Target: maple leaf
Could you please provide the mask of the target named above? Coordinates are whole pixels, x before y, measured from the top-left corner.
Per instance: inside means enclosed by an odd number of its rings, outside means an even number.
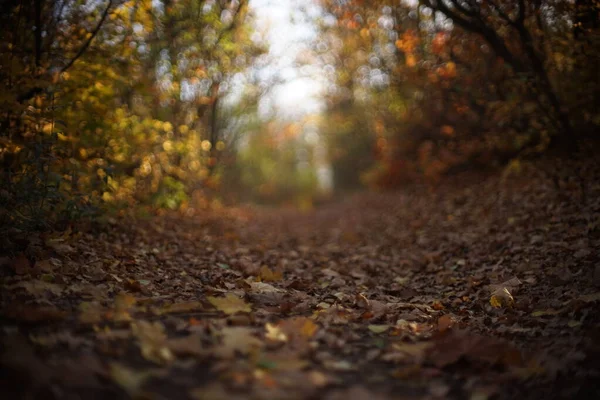
[[[237,351],[245,356],[246,355],[263,347],[262,341],[255,337],[252,329],[243,327],[231,327],[229,328],[225,328],[221,331],[222,337],[222,343],[215,351],[216,355],[222,358],[234,358]]]
[[[224,298],[219,298],[211,296],[208,297],[208,301],[217,309],[229,315],[234,314],[238,312],[252,312],[251,306],[235,295],[229,292]]]

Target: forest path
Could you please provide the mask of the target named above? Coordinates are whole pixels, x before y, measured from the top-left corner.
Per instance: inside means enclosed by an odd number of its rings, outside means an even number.
[[[14,239],[25,248],[20,256],[2,259],[0,386],[7,398],[290,399],[559,398],[599,398],[600,280],[600,184],[590,178],[587,204],[578,201],[578,188],[571,185],[559,193],[545,180],[504,181],[493,177],[481,182],[446,183],[433,191],[424,187],[383,194],[358,194],[308,213],[287,210],[243,209],[207,212],[196,218],[171,215],[141,221],[115,220],[98,232],[63,237],[49,236]]]

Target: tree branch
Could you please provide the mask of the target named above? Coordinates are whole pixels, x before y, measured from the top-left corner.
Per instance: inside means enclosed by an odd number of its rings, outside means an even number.
[[[81,47],[74,57],[59,71],[62,73],[69,69],[84,53],[87,49],[99,31],[107,17],[110,9],[113,3],[113,0],[109,0],[108,4],[101,17],[100,20],[88,39]]]
[[[514,26],[516,22],[512,20],[509,15],[502,11],[501,7],[492,0],[488,0],[489,3],[492,7],[498,14],[501,18],[505,20],[509,25]]]

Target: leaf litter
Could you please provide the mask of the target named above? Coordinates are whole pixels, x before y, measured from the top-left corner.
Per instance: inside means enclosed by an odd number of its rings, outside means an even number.
[[[557,195],[541,182],[526,186],[513,185],[490,178],[478,183],[447,184],[430,191],[412,187],[397,193],[358,194],[308,213],[247,208],[214,210],[193,218],[168,213],[146,221],[124,218],[98,230],[29,239],[34,250],[23,249],[2,260],[0,367],[16,378],[4,382],[6,392],[31,397],[58,396],[87,398],[90,390],[109,398],[295,399],[496,398],[564,398],[599,397],[598,323],[600,319],[598,279],[600,240],[600,185],[590,184],[590,201],[583,205]]]

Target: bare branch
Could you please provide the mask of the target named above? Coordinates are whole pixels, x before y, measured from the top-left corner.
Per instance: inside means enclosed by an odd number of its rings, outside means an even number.
[[[109,0],[108,4],[101,17],[97,25],[86,42],[84,43],[76,54],[59,72],[62,73],[69,69],[84,53],[87,49],[99,31],[107,17],[110,9],[113,4],[113,0]]]
[[[526,8],[525,1],[523,0],[519,0],[518,5],[519,3],[519,13],[516,22],[517,23],[521,25],[523,24],[525,19],[526,13]]]
[[[512,26],[514,26],[516,22],[512,20],[509,15],[504,12],[501,7],[492,0],[488,0],[489,3],[492,7],[498,14],[500,17]]]

